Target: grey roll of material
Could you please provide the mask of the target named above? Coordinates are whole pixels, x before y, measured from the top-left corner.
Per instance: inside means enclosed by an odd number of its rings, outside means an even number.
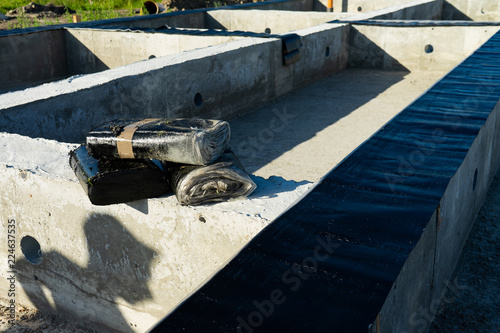
[[[167,172],[170,176],[170,184],[179,202],[183,205],[197,205],[209,202],[222,201],[243,196],[247,196],[255,190],[256,185],[247,174],[239,161],[233,152],[228,149],[224,153],[214,164],[207,166],[198,166],[174,164],[172,163],[166,165]]]
[[[220,157],[229,144],[230,134],[230,128],[227,122],[219,120],[193,119],[145,119],[141,120],[117,120],[106,123],[90,131],[87,136],[87,146],[90,153],[97,158],[116,159],[154,159],[184,164],[205,165],[212,163]]]
[[[130,202],[136,200],[161,196],[171,191],[170,189],[167,176],[161,168],[161,163],[156,163],[150,160],[97,160],[89,154],[86,147],[82,145],[78,148],[70,152],[70,165],[93,205],[107,205]]]

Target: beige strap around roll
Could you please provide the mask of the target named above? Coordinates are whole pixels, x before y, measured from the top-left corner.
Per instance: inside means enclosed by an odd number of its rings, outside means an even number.
[[[120,158],[125,159],[134,159],[135,157],[133,152],[132,143],[132,139],[134,134],[137,129],[146,124],[155,121],[159,119],[145,119],[140,121],[139,121],[126,126],[117,138],[117,150]]]

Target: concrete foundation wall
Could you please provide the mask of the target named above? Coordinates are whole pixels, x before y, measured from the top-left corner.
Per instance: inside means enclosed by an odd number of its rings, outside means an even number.
[[[0,126],[0,131],[59,140],[67,142],[79,142],[83,140],[87,131],[101,123],[115,118],[132,117],[196,117],[226,119],[263,104],[311,81],[347,67],[349,25],[325,25],[297,31],[302,38],[301,59],[293,65],[283,66],[281,40],[248,38],[230,43],[196,50],[137,63],[99,73],[69,79],[26,90],[8,94],[0,102],[0,112],[3,120]],[[194,104],[195,94],[200,94],[203,100],[201,107]],[[326,57],[326,47],[330,48]],[[68,128],[76,129],[69,132]]]
[[[462,20],[485,21],[500,21],[500,2],[496,1],[482,0],[448,0],[444,2],[443,11],[443,19],[448,20]]]
[[[5,37],[0,37],[0,92],[42,83],[67,76],[68,71],[64,47],[64,35],[62,30],[52,30],[50,31],[44,31],[28,34],[17,35]]]
[[[75,146],[46,140],[0,134],[2,144],[8,140],[11,145],[23,145],[25,149],[19,152],[17,159],[37,159],[42,168],[27,170],[0,162],[0,235],[7,236],[9,221],[15,220],[16,291],[16,302],[33,306],[68,319],[86,323],[101,332],[144,332],[173,308],[188,294],[216,271],[256,234],[299,196],[301,191],[289,202],[283,199],[281,192],[300,186],[283,180],[282,186],[260,178],[256,179],[262,195],[268,193],[271,201],[259,198],[254,202],[248,199],[212,206],[188,207],[179,205],[173,196],[108,206],[93,206],[69,166],[67,154]],[[39,264],[30,263],[23,254],[21,239],[26,236],[33,237],[39,244],[43,258]],[[0,290],[8,290],[7,269],[0,272]],[[3,250],[0,265],[7,268],[7,252]],[[261,205],[274,208],[276,212],[265,215]],[[0,242],[1,249],[8,249],[6,237],[1,237]],[[58,170],[47,173],[53,167]],[[0,298],[8,297],[6,292]]]
[[[462,27],[458,26],[452,27],[410,27],[366,26],[353,24],[351,32],[351,42],[349,62],[350,67],[394,69],[400,70],[405,69],[410,71],[417,70],[451,70],[499,30],[499,27]]]
[[[341,19],[349,14],[320,13],[284,11],[266,10],[249,10],[245,11],[237,10],[222,10],[218,11],[211,11],[206,13],[206,20],[207,28],[212,29],[240,30],[245,31],[264,32],[268,29],[268,33],[277,34],[314,26],[337,19]]]
[[[442,15],[442,8],[443,0],[417,0],[401,5],[390,7],[370,13],[371,19],[390,20],[440,20]]]
[[[235,36],[204,36],[174,35],[168,34],[96,30],[70,29],[66,31],[65,40],[69,71],[70,75],[93,73],[125,65],[155,57],[161,57],[203,47],[225,43],[244,38]]]
[[[387,0],[381,1],[359,0],[333,0],[333,13],[351,13],[364,14],[375,11],[383,10],[387,8],[393,8],[401,6],[406,7],[411,6],[415,6],[416,3],[422,3],[422,1],[415,0],[409,1]],[[315,10],[320,11],[326,11],[327,0],[317,0],[314,5]],[[440,1],[435,2],[442,2],[442,0],[438,0]]]
[[[346,20],[351,22],[369,20],[369,19],[390,20],[437,20],[441,19],[442,11],[442,6],[443,0],[413,0],[415,1],[406,2],[396,5],[364,13],[359,13],[349,17]]]
[[[151,28],[153,29],[167,25],[171,27],[175,27],[196,28],[200,29],[205,27],[205,19],[204,11],[200,10],[193,10],[195,11],[168,13],[135,17],[123,19],[96,21],[93,23],[83,25],[82,27],[118,27],[141,28]],[[79,24],[75,24],[74,27],[79,27]]]
[[[313,0],[279,0],[277,1],[268,1],[256,3],[250,3],[242,5],[203,9],[166,13],[129,18],[123,18],[81,23],[70,26],[77,27],[94,27],[98,26],[115,27],[154,28],[167,25],[171,27],[184,28],[192,28],[201,29],[206,28],[205,19],[207,13],[214,11],[221,11],[238,9],[239,10],[249,10],[253,9],[268,10],[293,11],[313,11]]]
[[[497,104],[473,143],[460,168],[451,180],[439,206],[430,220],[421,238],[405,263],[387,298],[385,303],[372,327],[371,332],[424,332],[430,327],[433,317],[438,313],[440,302],[451,302],[460,290],[460,286],[457,282],[448,280],[453,272],[470,230],[479,211],[492,180],[500,164],[500,104]]]

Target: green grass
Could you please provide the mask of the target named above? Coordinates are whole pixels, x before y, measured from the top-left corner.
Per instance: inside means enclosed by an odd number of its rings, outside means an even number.
[[[85,14],[82,12],[108,11],[120,9],[127,9],[131,11],[135,8],[141,8],[143,5],[143,0],[93,0],[92,3],[88,0],[36,0],[35,2],[44,5],[51,3],[58,6],[66,6],[73,10],[76,10],[78,14]],[[23,0],[0,0],[0,12],[5,13],[10,10],[27,5],[31,1]],[[110,17],[102,17],[105,18],[112,18]]]
[[[143,5],[144,0],[92,0],[92,4],[89,0],[37,0],[33,2],[45,5],[52,3],[57,6],[65,6],[76,11],[76,14],[81,15],[81,22],[115,18],[135,15],[134,9],[143,8],[143,12],[147,13]],[[57,18],[53,19],[49,18],[39,21],[31,19],[22,13],[18,13],[18,18],[16,23],[9,24],[8,29],[35,27],[42,25],[48,25],[59,24],[67,22],[72,22],[72,14],[67,13],[61,19]],[[0,0],[0,12],[6,13],[10,10],[24,6],[32,2],[28,0]],[[124,13],[119,13],[115,11],[124,9],[128,11]]]

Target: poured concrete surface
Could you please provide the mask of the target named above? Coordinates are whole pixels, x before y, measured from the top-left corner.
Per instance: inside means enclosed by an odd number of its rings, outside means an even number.
[[[70,319],[100,318],[96,326],[119,329],[132,322],[132,331],[143,331],[175,306],[230,259],[259,231],[296,201],[320,178],[381,126],[430,86],[442,74],[391,72],[368,70],[347,70],[301,89],[268,106],[231,121],[233,137],[232,144],[258,185],[258,189],[246,200],[196,207],[180,207],[173,196],[104,207],[92,206],[69,167],[66,154],[77,145],[10,134],[0,136],[3,147],[33,147],[31,151],[13,153],[2,149],[1,186],[7,189],[2,194],[2,220],[14,217],[18,222],[19,235],[30,235],[40,242],[44,256],[43,262],[35,267],[23,260],[19,260],[20,280],[23,287],[23,298],[33,305],[65,313]],[[271,142],[260,142],[265,148],[254,159],[244,151],[246,141],[251,142],[250,136],[245,136],[256,128],[258,122],[261,126],[255,137],[268,141],[271,132],[277,135]],[[111,285],[99,286],[93,277],[103,271],[110,278],[122,277]],[[84,303],[92,303],[92,308],[71,305],[75,296]],[[137,266],[129,271],[119,264],[123,259]],[[9,179],[17,179],[15,188],[8,188]],[[131,294],[123,293],[118,289],[130,289]],[[138,288],[140,295],[133,293],[133,288]],[[120,243],[122,238],[127,239],[127,245]],[[57,272],[51,267],[59,267]]]
[[[274,175],[298,181],[304,180],[316,182],[393,117],[414,100],[446,73],[442,72],[406,72],[373,70],[347,69],[341,72],[302,88],[254,112],[229,121],[232,128],[232,146],[248,170],[258,176],[267,177]]]
[[[445,0],[443,8],[443,19],[450,20],[462,20],[487,21],[500,21],[500,2],[496,1],[482,0]]]

